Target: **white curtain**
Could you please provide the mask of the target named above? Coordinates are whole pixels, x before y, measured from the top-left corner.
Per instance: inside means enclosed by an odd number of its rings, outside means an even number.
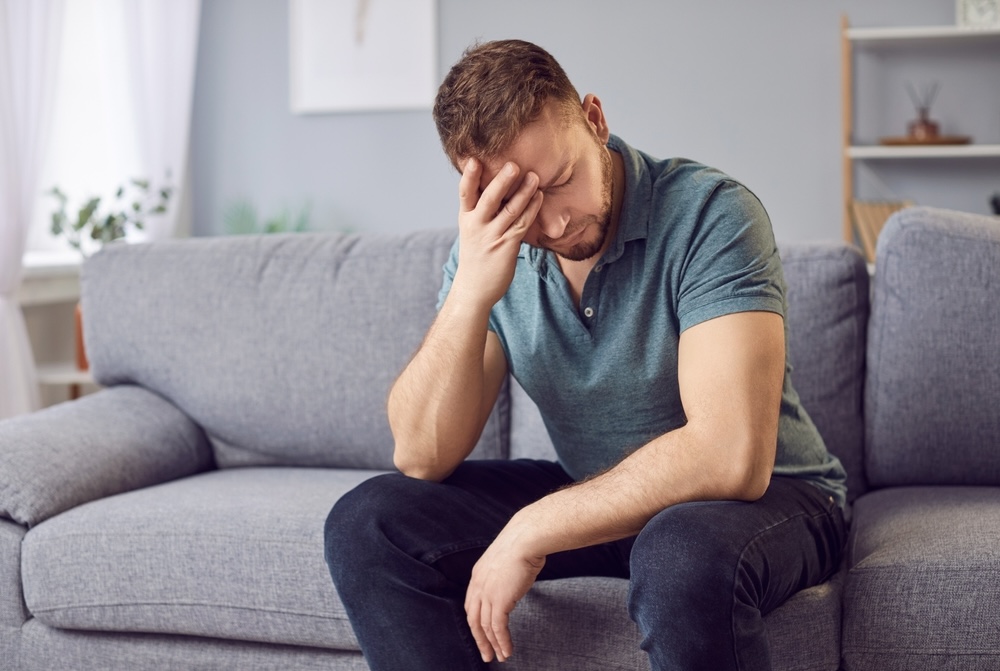
[[[136,116],[142,169],[141,174],[150,178],[154,184],[162,184],[167,173],[174,190],[167,215],[162,217],[152,217],[147,220],[147,239],[156,240],[173,237],[178,233],[178,220],[187,180],[189,133],[194,85],[201,0],[132,0],[125,3],[126,40],[132,77],[131,88]]]
[[[16,298],[22,274],[22,258],[35,203],[38,199],[39,184],[52,113],[64,0],[0,0],[0,419],[35,410],[40,403],[33,356],[20,307]]]

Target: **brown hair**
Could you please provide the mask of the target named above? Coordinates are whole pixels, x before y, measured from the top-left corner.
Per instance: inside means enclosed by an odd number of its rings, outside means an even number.
[[[472,157],[482,160],[494,159],[512,145],[524,127],[539,117],[545,104],[551,100],[560,102],[568,120],[576,118],[581,112],[579,95],[560,65],[547,51],[529,42],[518,40],[502,40],[473,45],[451,69],[438,90],[433,111],[433,115],[444,150],[455,167],[460,170],[458,159]]]

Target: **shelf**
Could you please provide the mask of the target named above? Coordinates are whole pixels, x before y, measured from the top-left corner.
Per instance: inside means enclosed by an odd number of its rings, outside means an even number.
[[[79,254],[74,252],[29,252],[24,255],[23,260],[24,267],[22,281],[16,295],[17,300],[23,307],[59,303],[74,302],[79,300],[80,285],[79,280],[82,260]]]
[[[1000,40],[1000,28],[983,29],[965,28],[954,26],[922,26],[914,27],[847,28],[846,33],[847,39],[853,42],[875,45],[886,45],[907,42],[947,42]]]
[[[860,235],[852,205],[855,201],[855,169],[858,162],[874,160],[905,160],[918,159],[975,160],[1000,158],[1000,147],[991,133],[971,128],[973,136],[987,137],[993,144],[903,145],[855,144],[855,53],[864,50],[902,48],[901,53],[911,59],[911,46],[926,50],[939,48],[947,55],[950,49],[961,51],[964,58],[980,57],[988,59],[986,72],[996,72],[992,65],[1000,51],[1000,26],[980,29],[950,25],[898,27],[851,27],[846,14],[841,16],[841,71],[843,210],[843,236],[846,241],[854,241],[856,232]],[[992,171],[993,161],[987,160],[977,171]],[[931,168],[940,171],[947,169],[936,162]],[[862,58],[858,64],[868,62]],[[870,143],[878,138],[869,138]]]
[[[924,158],[957,158],[1000,157],[1000,144],[968,144],[960,145],[895,146],[881,145],[850,146],[846,148],[846,157],[853,159],[901,159]]]
[[[79,370],[74,363],[57,363],[53,364],[41,364],[37,366],[37,374],[39,383],[43,385],[51,385],[55,386],[81,384],[93,384],[94,380],[90,372]]]

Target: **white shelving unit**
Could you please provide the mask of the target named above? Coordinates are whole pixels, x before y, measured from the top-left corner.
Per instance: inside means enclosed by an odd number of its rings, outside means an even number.
[[[959,41],[966,42],[979,39],[984,40],[991,40],[1000,38],[1000,29],[977,29],[954,26],[887,27],[869,28],[847,28],[845,18],[845,36],[849,41],[883,45],[901,41],[912,42],[926,41],[931,42]]]
[[[851,159],[883,159],[940,158],[993,157],[1000,157],[1000,144],[967,144],[963,145],[894,146],[874,145],[862,146],[847,146],[846,151],[847,157]]]
[[[844,193],[843,238],[851,243],[854,239],[854,228],[852,218],[852,204],[854,200],[854,162],[885,159],[960,158],[1000,157],[1000,144],[908,145],[854,145],[854,94],[853,51],[855,46],[890,47],[894,44],[928,46],[953,44],[1000,43],[1000,29],[975,29],[950,26],[864,28],[851,28],[845,15],[841,23],[842,64],[843,172]]]

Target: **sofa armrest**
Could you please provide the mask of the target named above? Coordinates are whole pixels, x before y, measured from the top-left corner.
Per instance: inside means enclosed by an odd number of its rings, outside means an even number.
[[[104,390],[77,400],[0,422],[0,516],[30,527],[77,505],[127,491],[168,481],[206,470],[213,466],[211,450],[203,431],[176,407],[156,394],[137,386],[121,386]]]

